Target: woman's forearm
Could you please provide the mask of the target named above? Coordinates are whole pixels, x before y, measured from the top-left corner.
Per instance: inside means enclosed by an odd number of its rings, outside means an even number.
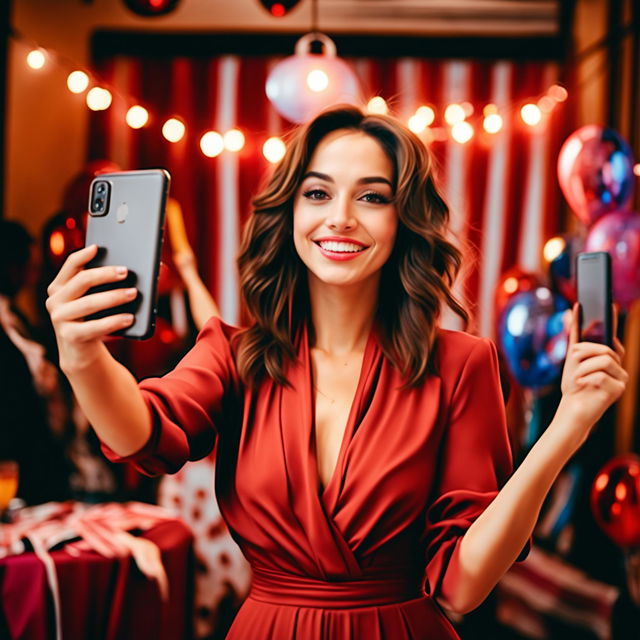
[[[201,330],[205,323],[213,316],[220,317],[219,310],[212,296],[197,273],[195,273],[188,277],[183,277],[187,291],[191,313],[195,324],[198,330]]]
[[[459,614],[474,610],[489,594],[503,575],[513,564],[532,533],[544,501],[554,481],[564,466],[582,443],[567,435],[575,430],[560,427],[559,422],[575,420],[569,411],[563,411],[562,402],[552,422],[493,501],[469,528],[460,543],[459,558],[459,576],[457,593],[442,593],[445,599]]]
[[[119,456],[126,456],[140,449],[149,439],[151,432],[151,417],[135,378],[125,367],[114,359],[104,345],[100,344],[97,353],[90,366],[65,371],[74,392],[77,402],[100,439]]]

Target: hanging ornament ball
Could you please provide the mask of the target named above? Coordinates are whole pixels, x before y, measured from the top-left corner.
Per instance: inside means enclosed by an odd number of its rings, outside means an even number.
[[[294,55],[286,58],[277,64],[269,74],[266,84],[266,94],[278,113],[291,122],[300,123],[307,121],[323,109],[339,103],[355,104],[359,102],[360,93],[358,80],[351,68],[336,55],[336,47],[332,40],[322,33],[313,32],[305,35],[297,42]],[[315,42],[320,42],[325,50],[322,54],[310,53],[310,47]]]
[[[590,230],[586,240],[585,251],[606,251],[611,255],[612,269],[612,287],[614,300],[624,308],[628,310],[632,302],[640,297],[640,214],[629,211],[615,211],[607,214],[597,221]]]
[[[152,16],[166,15],[175,9],[179,2],[179,0],[123,0],[128,9],[129,9],[136,14],[149,17]]]
[[[597,523],[609,538],[622,548],[640,548],[640,457],[634,454],[624,454],[613,458],[604,466],[596,476],[591,489],[590,500],[591,511]]]
[[[591,225],[603,215],[614,210],[627,208],[631,200],[634,182],[632,153],[628,144],[615,130],[596,125],[587,125],[577,130],[569,136],[562,146],[558,159],[558,176],[561,189],[567,201],[578,218],[587,225]]]
[[[274,17],[282,17],[288,13],[294,7],[299,4],[300,0],[260,0],[260,4]]]

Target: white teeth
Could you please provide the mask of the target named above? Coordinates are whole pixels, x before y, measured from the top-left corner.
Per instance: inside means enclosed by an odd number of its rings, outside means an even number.
[[[332,241],[322,241],[318,243],[322,248],[329,251],[338,252],[357,252],[362,251],[365,247],[351,243]]]

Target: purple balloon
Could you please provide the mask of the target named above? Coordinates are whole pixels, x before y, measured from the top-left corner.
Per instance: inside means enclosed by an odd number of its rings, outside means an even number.
[[[562,146],[558,159],[558,176],[561,189],[567,201],[579,219],[587,225],[591,225],[608,212],[627,208],[631,200],[634,183],[632,152],[628,144],[615,130],[595,125],[588,125],[582,127],[570,135]]]
[[[610,254],[612,261],[612,286],[614,300],[620,304],[623,308],[628,309],[631,302],[640,297],[640,214],[629,211],[616,211],[606,215],[596,222],[590,230],[585,245],[585,251],[606,251]]]

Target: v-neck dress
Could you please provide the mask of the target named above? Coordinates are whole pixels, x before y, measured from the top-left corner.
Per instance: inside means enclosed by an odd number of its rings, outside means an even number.
[[[195,344],[175,368],[163,377],[146,379],[138,384],[154,421],[149,441],[133,455],[119,457],[103,443],[103,451],[113,461],[132,461],[140,471],[150,475],[175,472],[188,461],[206,457],[217,442],[215,490],[221,514],[252,569],[252,586],[228,633],[226,640],[435,640],[459,638],[452,625],[435,599],[441,591],[452,592],[458,583],[458,557],[461,537],[496,495],[513,471],[496,348],[490,339],[440,328],[436,356],[439,375],[429,375],[420,387],[401,392],[402,377],[382,353],[375,324],[368,337],[358,383],[333,474],[323,491],[320,486],[315,446],[311,362],[307,327],[303,326],[296,337],[297,360],[286,369],[291,387],[279,385],[267,378],[252,392],[243,386],[237,373],[231,339],[238,329],[212,317],[202,329]],[[531,537],[517,559],[527,558]]]

